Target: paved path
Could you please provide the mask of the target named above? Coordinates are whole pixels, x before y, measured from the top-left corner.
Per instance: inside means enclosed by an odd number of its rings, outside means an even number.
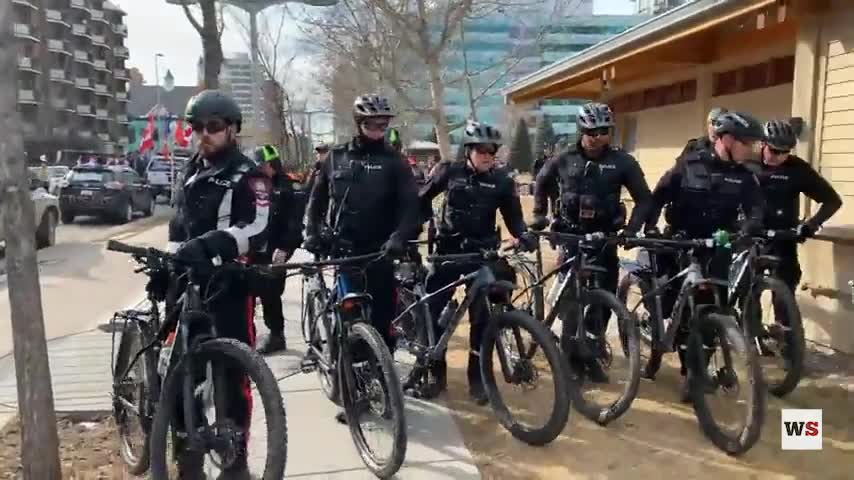
[[[285,316],[296,321],[287,324],[290,351],[267,359],[279,382],[285,401],[289,432],[287,477],[303,479],[365,479],[374,478],[364,467],[353,445],[348,428],[335,422],[336,407],[322,395],[316,374],[291,374],[296,371],[305,348],[298,325],[300,284],[298,278],[288,279],[289,287],[285,296]],[[109,411],[111,334],[98,329],[53,340],[48,345],[57,412]],[[479,479],[480,475],[449,412],[442,405],[408,399],[406,411],[409,441],[406,462],[396,478],[405,479]],[[14,368],[0,369],[0,423],[14,415],[16,402]],[[265,429],[260,425],[253,425],[253,438],[262,443]],[[263,322],[258,319],[259,339],[266,333]],[[254,419],[262,421],[260,413]]]

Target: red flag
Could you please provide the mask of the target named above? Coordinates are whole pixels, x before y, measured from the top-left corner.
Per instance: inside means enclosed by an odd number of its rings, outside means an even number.
[[[178,119],[176,123],[175,139],[176,143],[179,147],[185,147],[189,146],[192,133],[192,126],[188,124],[185,128],[183,125],[183,119]]]
[[[142,139],[139,148],[139,153],[144,153],[150,150],[153,150],[155,146],[154,133],[156,128],[154,119],[154,115],[149,115],[149,119],[147,125],[143,131],[142,135]]]

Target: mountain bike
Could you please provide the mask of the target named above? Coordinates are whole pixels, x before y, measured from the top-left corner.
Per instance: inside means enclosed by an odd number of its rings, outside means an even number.
[[[418,269],[412,287],[403,286],[400,301],[404,303],[399,314],[392,322],[392,328],[407,340],[406,348],[417,359],[405,383],[412,384],[416,392],[422,392],[422,396],[429,396],[429,372],[435,363],[443,360],[450,340],[469,308],[487,308],[489,318],[480,349],[480,372],[489,401],[502,426],[516,438],[526,443],[538,446],[548,444],[562,432],[568,420],[570,406],[569,379],[565,362],[550,332],[528,314],[515,308],[509,300],[515,286],[510,282],[496,279],[490,263],[498,260],[502,256],[492,249],[483,252],[428,256],[428,261],[435,265],[452,262],[481,264],[470,273],[430,294],[425,293],[426,270]],[[549,370],[554,383],[552,394],[554,403],[542,424],[527,425],[529,410],[514,415],[507,406],[507,399],[499,390],[495,367],[494,353],[497,357],[503,382],[526,392],[535,389],[537,380],[548,376]],[[452,298],[444,308],[439,318],[434,320],[428,304],[435,297],[449,291],[453,291],[466,284],[466,294],[461,303]],[[534,348],[526,345],[523,334],[543,351],[546,361],[533,361]],[[437,339],[435,334],[437,323],[445,330]],[[543,408],[542,403],[538,402],[535,408]]]
[[[658,371],[665,353],[684,349],[690,395],[695,413],[704,434],[720,449],[731,455],[742,455],[759,440],[766,409],[765,388],[760,367],[754,350],[722,296],[728,287],[728,281],[709,278],[706,265],[717,249],[727,249],[732,246],[719,238],[704,239],[625,238],[626,247],[645,247],[645,258],[640,261],[621,261],[622,267],[627,271],[618,288],[618,296],[626,303],[639,326],[643,342],[650,350],[644,373],[647,378],[653,378]],[[712,405],[718,397],[737,395],[743,391],[747,398],[738,402],[738,408],[728,407],[724,412],[736,417],[730,422],[726,422],[712,413]],[[688,265],[670,279],[661,279],[658,266],[658,254],[677,254],[678,265]],[[666,288],[682,282],[669,320],[664,318],[662,297]],[[639,287],[638,300],[628,298],[633,287]],[[737,423],[736,427],[730,428],[725,423]],[[640,307],[646,311],[639,314]]]
[[[314,262],[303,267],[303,335],[309,348],[301,364],[303,372],[317,371],[323,391],[330,400],[343,407],[349,430],[362,461],[374,475],[380,478],[391,478],[400,468],[406,456],[407,438],[403,394],[391,354],[382,337],[371,324],[371,296],[352,287],[342,273],[363,270],[370,262],[382,259],[380,252]],[[368,441],[367,436],[378,424],[387,424],[391,431],[391,451],[383,457]],[[336,267],[333,288],[328,287],[322,270],[327,267]],[[368,417],[368,424],[363,424],[363,417]]]
[[[186,449],[206,454],[216,469],[228,469],[241,457],[247,455],[248,428],[237,424],[225,416],[230,405],[226,392],[240,387],[228,383],[224,373],[225,363],[239,371],[255,383],[265,412],[268,443],[263,480],[280,480],[284,475],[287,456],[287,435],[285,411],[277,382],[263,358],[247,345],[235,339],[218,337],[213,320],[207,309],[209,303],[219,293],[209,294],[217,276],[248,282],[260,281],[261,268],[232,262],[215,267],[211,266],[212,274],[204,290],[199,279],[200,266],[181,264],[174,255],[157,249],[132,246],[110,239],[107,250],[129,254],[150,266],[168,265],[171,270],[185,269],[186,286],[178,303],[180,311],[161,325],[154,338],[137,353],[127,370],[134,368],[134,364],[141,356],[146,363],[152,357],[145,352],[158,352],[158,370],[164,378],[150,430],[150,466],[152,479],[170,479],[167,445],[171,426],[173,442],[185,435]],[[183,415],[183,424],[190,426],[185,433],[177,433],[175,426],[176,414]],[[212,409],[214,419],[209,419]]]
[[[800,312],[794,293],[776,274],[781,259],[768,253],[775,241],[798,241],[798,232],[793,229],[782,230],[769,230],[751,238],[750,246],[734,256],[730,271],[728,298],[730,307],[739,311],[742,326],[760,354],[760,361],[763,365],[763,376],[770,392],[775,396],[782,397],[796,388],[803,373],[805,349],[804,329]],[[764,361],[778,359],[784,361],[781,369],[766,365]],[[774,318],[770,325],[763,323],[763,313],[773,312]],[[763,301],[763,293],[769,293],[771,298]]]
[[[565,248],[575,248],[576,254],[566,258],[548,274],[542,274],[542,259],[538,256],[535,263],[522,259],[514,261],[522,270],[526,288],[519,293],[514,300],[525,299],[521,304],[550,330],[558,317],[562,321],[561,348],[570,359],[570,369],[577,387],[572,389],[574,407],[587,418],[603,426],[618,418],[629,409],[638,392],[640,379],[639,332],[626,307],[613,293],[601,288],[601,276],[608,272],[605,268],[594,264],[593,259],[598,252],[617,241],[617,237],[609,237],[600,232],[584,234],[549,232],[534,232],[539,236]],[[585,372],[594,361],[608,377],[606,382],[585,381]],[[545,298],[542,293],[545,283],[555,278]],[[608,340],[612,336],[620,342],[616,349],[611,347]],[[607,325],[616,326],[616,335],[609,335]],[[616,379],[612,378],[617,371],[625,371]],[[613,315],[615,322],[609,322]]]

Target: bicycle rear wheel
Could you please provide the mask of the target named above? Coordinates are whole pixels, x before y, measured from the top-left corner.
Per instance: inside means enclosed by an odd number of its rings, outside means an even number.
[[[492,316],[484,334],[480,352],[480,369],[487,395],[500,423],[516,438],[531,445],[540,446],[550,443],[562,432],[567,423],[570,411],[571,385],[569,381],[568,368],[551,332],[542,324],[526,313],[519,311],[505,311]],[[518,397],[512,393],[505,395],[500,392],[494,370],[493,353],[498,353],[503,380],[510,385],[521,388],[526,397],[515,414],[507,406],[508,397]],[[540,373],[546,366],[550,372],[550,377],[554,384],[553,389],[544,389],[543,393],[526,394],[536,389],[533,381],[548,376],[548,372]],[[542,410],[547,402],[553,402],[544,422],[530,420],[538,410]],[[523,332],[538,348],[524,345]],[[538,351],[543,352],[544,360],[533,360],[533,354]],[[510,351],[515,344],[516,352]]]
[[[786,284],[776,278],[760,277],[747,299],[742,314],[742,323],[750,339],[754,341],[760,353],[759,359],[768,390],[777,397],[782,397],[796,388],[803,374],[804,358],[806,348],[801,314],[793,293]],[[769,326],[762,322],[763,312],[769,310],[774,312],[774,322]],[[782,368],[775,368],[774,360],[784,362]],[[763,301],[763,296],[766,292],[771,294],[767,301]]]
[[[704,434],[716,446],[730,455],[740,455],[747,451],[759,440],[766,409],[765,387],[757,357],[734,317],[715,313],[704,313],[689,335],[686,354],[687,358],[690,390],[696,415]],[[713,408],[721,398],[741,393],[745,394],[743,399],[738,400],[734,408],[732,404],[722,408],[716,418]],[[718,365],[717,353],[720,353],[723,361]]]
[[[153,349],[139,355],[132,367],[130,363],[141,349],[152,340],[152,336],[145,324],[129,320],[122,333],[113,372],[113,413],[120,439],[120,454],[131,475],[142,475],[148,471],[150,462],[150,438],[152,418],[155,413],[151,410],[158,393],[158,378],[155,355]],[[142,438],[138,443],[132,439],[131,416],[137,417]]]
[[[627,308],[638,326],[640,342],[640,362],[642,369],[642,377],[653,380],[660,369],[664,353],[658,346],[660,339],[660,334],[655,316],[654,298],[643,300],[644,296],[655,289],[655,280],[649,281],[631,272],[622,278],[618,286],[617,297]]]
[[[310,335],[309,342],[322,354],[327,365],[332,365],[331,341],[332,329],[332,319],[325,309],[328,298],[328,291],[319,289],[309,293],[306,297],[306,321]],[[337,403],[340,397],[338,375],[325,371],[322,366],[318,366],[317,371],[318,378],[323,392],[329,400]]]
[[[339,358],[341,397],[344,411],[353,441],[363,462],[373,474],[380,478],[390,478],[401,468],[405,457],[408,443],[402,391],[390,352],[378,332],[371,326],[363,322],[352,323],[348,338],[348,345],[341,350]],[[391,437],[391,450],[387,456],[381,456],[366,438],[366,434],[383,424],[389,426]],[[367,416],[368,422],[363,423]]]
[[[265,413],[267,446],[262,480],[281,480],[284,475],[287,457],[287,434],[286,415],[279,387],[275,378],[263,358],[247,345],[237,340],[228,338],[217,338],[200,343],[189,355],[193,355],[193,362],[196,366],[225,361],[240,368],[256,387]],[[168,480],[170,476],[167,447],[170,427],[173,427],[173,418],[185,376],[199,373],[187,371],[187,356],[185,355],[176,363],[164,382],[159,406],[155,416],[151,434],[151,475],[154,480]],[[248,439],[248,432],[238,432]],[[215,395],[223,393],[215,391]]]

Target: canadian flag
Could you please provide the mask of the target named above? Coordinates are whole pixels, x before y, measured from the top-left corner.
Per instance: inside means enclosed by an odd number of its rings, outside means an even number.
[[[147,125],[143,131],[142,135],[142,139],[139,148],[139,152],[144,153],[155,148],[154,133],[156,129],[154,117],[153,115],[149,115],[149,119]]]
[[[192,133],[192,127],[189,123],[185,127],[182,119],[178,119],[176,123],[175,136],[175,141],[176,145],[181,147],[185,147],[189,146]]]

